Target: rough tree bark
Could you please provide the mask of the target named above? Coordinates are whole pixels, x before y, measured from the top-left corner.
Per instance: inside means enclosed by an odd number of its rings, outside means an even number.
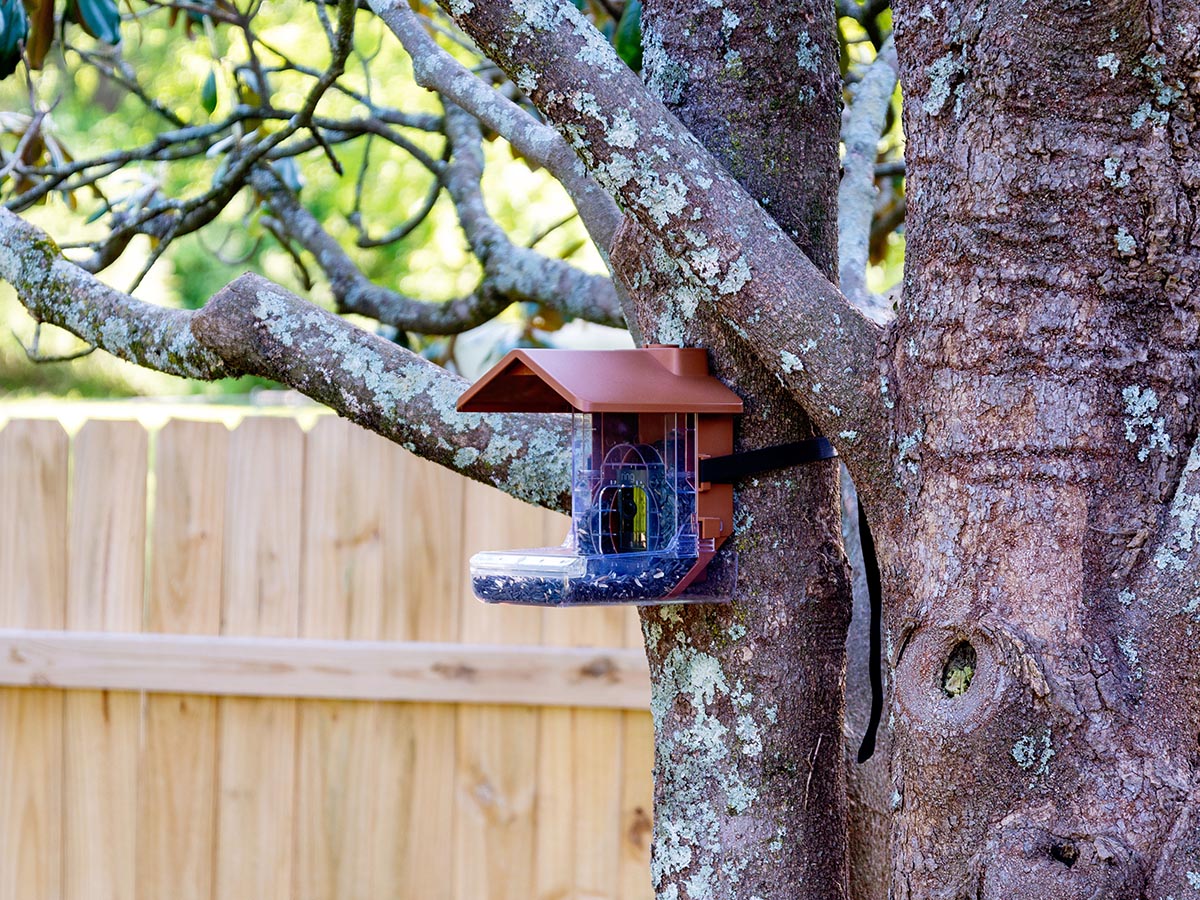
[[[733,604],[644,611],[643,624],[652,676],[656,750],[652,880],[660,897],[742,896],[775,897],[801,883],[812,896],[847,897],[847,832],[842,750],[844,646],[851,608],[849,573],[842,552],[836,462],[768,472],[738,484],[735,547],[741,572]],[[653,0],[644,6],[645,76],[650,88],[766,211],[827,278],[836,270],[837,133],[841,114],[834,10],[825,2],[788,2],[771,7],[745,0],[714,6],[702,0]],[[735,432],[735,450],[750,450],[816,434],[808,416],[775,379],[758,368],[747,349],[694,320],[687,325],[682,341],[708,346],[713,370],[738,390],[747,406]],[[660,244],[631,222],[618,234],[611,257],[615,276],[629,284],[642,333],[651,341],[664,339],[663,296],[676,288],[678,275],[653,271]],[[795,55],[802,65],[779,67],[779,54]]]
[[[904,0],[894,7],[906,102],[909,207],[904,298],[890,336],[886,375],[895,387],[896,482],[903,501],[880,509],[888,601],[888,647],[895,670],[897,821],[893,889],[896,897],[1184,898],[1200,891],[1196,600],[1197,313],[1200,306],[1196,104],[1200,15],[1195,4],[991,2],[934,5]]]
[[[1196,10],[1140,5],[995,3],[958,7],[903,4],[896,11],[907,96],[911,224],[905,300],[885,343],[877,387],[889,433],[887,471],[872,467],[839,432],[879,531],[889,597],[889,656],[896,668],[895,895],[917,897],[1162,896],[1196,890],[1200,875],[1185,862],[1196,853],[1196,689],[1188,617],[1196,611],[1195,509],[1184,463],[1195,435],[1196,301],[1192,104],[1195,94]],[[493,51],[516,72],[519,47],[550,85],[532,93],[601,171],[613,162],[613,133],[571,112],[555,88],[558,59],[517,36]],[[703,868],[682,886],[689,896],[754,896]],[[706,659],[703,680],[688,672],[697,710],[714,696],[721,669]],[[824,423],[820,383],[784,381]],[[674,241],[669,214],[655,223],[689,276],[700,261]],[[741,306],[737,292],[717,304],[727,319],[763,308]],[[681,679],[664,668],[657,685],[670,696]],[[666,292],[647,270],[631,280]],[[599,101],[590,108],[598,121],[613,110]],[[775,577],[757,570],[748,583]],[[850,365],[852,382],[866,370]]]

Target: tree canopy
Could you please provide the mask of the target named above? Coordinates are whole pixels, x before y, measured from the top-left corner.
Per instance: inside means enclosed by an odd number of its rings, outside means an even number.
[[[454,370],[457,334],[499,317],[508,324],[484,339],[492,358],[508,346],[553,343],[559,327],[576,319],[625,326],[605,273],[571,200],[537,156],[527,156],[496,129],[462,119],[461,127],[447,129],[440,97],[415,85],[409,60],[377,17],[362,9],[348,21],[354,32],[344,69],[327,88],[317,84],[336,56],[331,6],[305,2],[274,4],[150,4],[135,10],[99,0],[54,11],[53,3],[14,4],[5,21],[3,157],[5,206],[44,225],[71,257],[115,287],[162,304],[194,309],[248,268],[325,307],[373,321],[369,328]],[[894,283],[902,256],[903,170],[897,100],[888,106],[883,145],[860,121],[848,139],[877,163],[860,186],[873,206],[876,184],[883,189],[868,241],[876,282]],[[535,121],[542,118],[513,82],[435,7],[415,7],[434,43]],[[190,390],[93,359],[62,379],[62,366],[20,366],[10,384],[61,384],[92,391]],[[841,26],[846,93],[850,95],[889,32],[889,10],[847,4]],[[579,5],[634,70],[641,68],[641,3]],[[58,361],[93,347],[56,337],[52,324],[37,335],[13,323],[32,355]],[[231,162],[262,140],[274,184]],[[292,120],[306,99],[319,92],[317,120],[304,129]],[[225,389],[238,391],[265,380],[242,380]],[[509,273],[520,266],[532,291]]]

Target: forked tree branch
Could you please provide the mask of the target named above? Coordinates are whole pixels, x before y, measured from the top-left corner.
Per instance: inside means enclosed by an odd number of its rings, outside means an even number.
[[[844,449],[877,448],[856,455],[874,471],[884,462],[887,420],[876,359],[880,329],[856,311],[795,247],[772,220],[644,86],[593,26],[567,0],[498,0],[486,3],[452,3],[448,12],[492,59],[501,66],[567,139],[587,167],[630,215],[719,299],[667,314],[711,317],[737,336],[806,408],[823,431]],[[403,0],[373,0],[372,6],[392,29],[403,34],[413,20]],[[429,78],[425,62],[417,62],[418,78]],[[656,331],[670,335],[670,322]]]
[[[442,95],[509,141],[522,155],[547,169],[562,185],[575,204],[583,223],[602,254],[607,252],[621,220],[621,213],[611,197],[582,165],[571,148],[553,128],[541,122],[479,78],[433,40],[405,0],[372,0],[371,6],[394,34],[412,59],[414,76],[418,84]]]
[[[472,246],[484,268],[484,279],[473,293],[444,303],[421,300],[373,283],[279,177],[262,167],[251,174],[251,183],[268,201],[273,214],[288,236],[312,254],[330,281],[330,287],[341,311],[364,315],[406,331],[435,335],[457,334],[487,322],[515,302],[535,302],[573,316],[616,327],[623,325],[623,317],[610,279],[579,270],[570,264],[512,244],[501,228],[488,218],[488,241],[485,247]],[[444,181],[455,177],[451,171],[443,170]]]
[[[569,508],[569,464],[563,449],[568,445],[570,426],[567,417],[540,415],[461,414],[454,410],[456,398],[468,386],[464,380],[389,341],[383,340],[255,275],[246,275],[227,286],[199,311],[163,309],[112,289],[63,257],[47,234],[9,211],[0,209],[0,277],[11,284],[36,321],[53,324],[124,360],[174,375],[204,380],[252,374],[284,383],[418,454],[527,501],[555,509]]]

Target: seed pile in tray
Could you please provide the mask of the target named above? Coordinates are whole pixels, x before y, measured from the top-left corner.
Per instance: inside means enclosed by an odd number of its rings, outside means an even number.
[[[647,565],[634,573],[591,573],[570,579],[513,575],[473,577],[475,594],[486,602],[560,606],[578,604],[635,603],[639,600],[656,600],[666,596],[696,562],[694,558],[684,559],[658,557],[643,559]]]

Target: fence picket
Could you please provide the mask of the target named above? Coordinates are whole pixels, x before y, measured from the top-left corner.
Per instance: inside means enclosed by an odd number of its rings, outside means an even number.
[[[223,560],[222,635],[296,637],[298,629],[304,435],[294,422],[280,418],[254,418],[244,421],[230,436]],[[215,898],[253,897],[259,900],[288,900],[292,892],[292,829],[280,825],[292,821],[295,781],[296,701],[226,698],[218,701],[219,759]]]
[[[537,766],[537,820],[535,859],[536,897],[540,900],[564,900],[575,896],[577,846],[575,779],[574,774],[577,763],[575,748],[574,711],[570,707],[555,708],[543,707],[539,713],[539,736]],[[575,636],[573,621],[581,610],[545,609],[542,614],[542,643],[548,646],[573,647]],[[549,546],[560,542],[570,523],[565,517],[546,514],[543,518],[543,543]]]
[[[576,896],[581,900],[612,900],[618,896],[619,827],[621,797],[624,772],[622,713],[611,710],[577,708],[573,710],[576,849]],[[627,607],[561,610],[569,618],[573,646],[619,647],[625,638]]]
[[[138,423],[94,420],[86,423],[73,440],[66,628],[73,630],[136,632],[141,629],[146,543],[146,500],[148,441],[146,431]],[[135,896],[137,783],[141,698],[137,693],[114,691],[71,691],[64,696],[64,897],[68,900],[127,900]]]
[[[654,734],[652,718],[646,710],[622,712],[623,742],[623,768],[622,791],[618,823],[620,852],[618,865],[619,893],[621,900],[653,900],[654,894],[650,878],[650,863],[653,832],[653,791]],[[625,632],[625,646],[644,652],[644,643],[638,609],[626,609],[628,617]],[[653,609],[647,614],[658,614]]]
[[[0,625],[36,628],[63,628],[65,615],[68,475],[68,439],[58,422],[19,420],[8,423],[0,433],[0,506],[5,512],[0,518]],[[27,900],[32,897],[59,897],[62,891],[62,694],[57,691],[0,688],[0,812],[0,900]]]
[[[463,706],[458,711],[457,799],[455,827],[455,896],[461,900],[525,900],[534,895],[535,813],[538,711],[527,707]],[[538,544],[543,536],[542,513],[491,488],[473,483],[465,487],[463,529],[465,554],[507,543],[525,547]],[[505,643],[538,643],[541,635],[541,611],[534,608],[502,607],[479,604],[469,597],[469,586],[463,585],[467,604],[463,610],[460,640]]]
[[[209,697],[165,694],[145,698],[137,826],[137,897],[141,900],[210,900],[212,894],[216,755],[216,699]],[[150,584],[146,607],[145,630],[187,634],[218,634],[220,626],[223,538],[229,434],[222,424],[172,420],[160,430],[154,443],[154,493],[150,556]]]
[[[619,874],[620,889],[619,896],[624,900],[653,900],[654,894],[650,879],[650,859],[653,827],[652,808],[653,786],[653,727],[650,715],[646,712],[626,712],[621,714],[624,721],[624,774],[619,821],[620,841]]]
[[[387,639],[454,642],[458,637],[464,566],[461,523],[464,487],[463,478],[396,447],[388,447],[388,501],[383,525],[387,559],[384,574],[389,613],[383,634]],[[408,786],[392,813],[397,844],[396,856],[401,866],[394,895],[405,900],[449,896],[453,858],[452,842],[446,838],[454,831],[454,766],[457,744],[457,708],[448,704],[391,704],[386,709],[399,734],[404,757],[394,761],[408,776],[396,783]]]
[[[397,864],[380,809],[394,785],[378,767],[386,754],[397,754],[393,736],[381,718],[380,704],[306,701],[299,704],[296,857],[296,896],[302,900],[322,900],[333,897],[355,900],[386,896]],[[385,504],[386,442],[343,420],[324,419],[307,435],[305,461],[304,527],[301,634],[307,637],[372,639],[379,636],[385,614],[382,527]]]

